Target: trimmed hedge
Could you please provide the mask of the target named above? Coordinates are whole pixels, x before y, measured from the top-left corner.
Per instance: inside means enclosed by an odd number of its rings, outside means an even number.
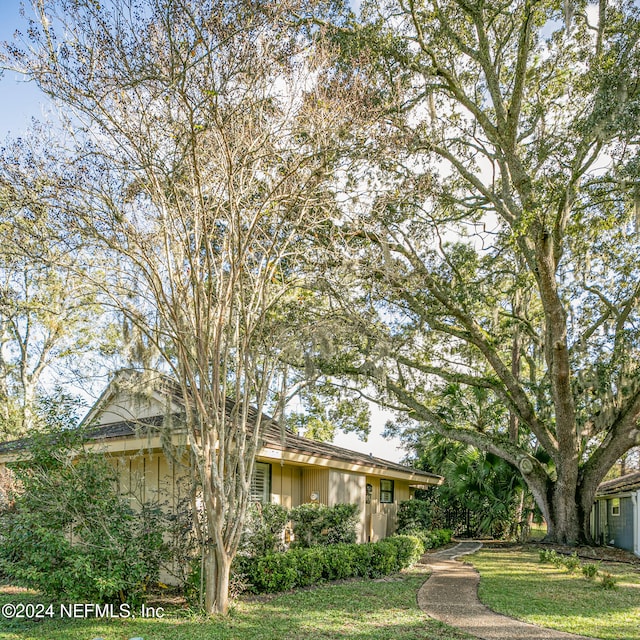
[[[412,565],[418,560],[424,551],[422,543],[416,536],[394,536],[376,543],[356,544],[342,544],[304,549],[294,549],[284,553],[274,553],[261,557],[251,558],[244,556],[237,556],[233,568],[235,574],[242,575],[250,585],[249,590],[255,593],[284,591],[297,587],[311,586],[327,581],[357,577],[375,578],[390,574]]]

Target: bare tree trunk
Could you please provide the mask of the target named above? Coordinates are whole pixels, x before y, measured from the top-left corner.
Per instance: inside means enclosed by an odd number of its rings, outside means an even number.
[[[229,600],[229,588],[230,574],[232,559],[225,551],[215,544],[210,543],[206,551],[205,558],[205,609],[208,614],[225,614],[228,612]]]

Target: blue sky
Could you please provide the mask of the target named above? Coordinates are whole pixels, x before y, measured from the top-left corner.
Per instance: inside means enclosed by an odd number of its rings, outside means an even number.
[[[47,100],[32,82],[28,82],[18,74],[6,70],[0,80],[0,142],[4,141],[8,134],[19,135],[29,126],[32,118],[43,119],[50,107],[47,107]],[[0,41],[12,41],[15,30],[26,31],[27,20],[20,16],[20,0],[0,0]]]

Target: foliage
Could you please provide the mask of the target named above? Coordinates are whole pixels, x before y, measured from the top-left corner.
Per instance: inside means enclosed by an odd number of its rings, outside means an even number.
[[[443,476],[445,480],[442,485],[430,489],[422,493],[429,505],[431,521],[425,528],[445,527],[454,529],[457,535],[505,537],[517,538],[525,532],[533,501],[518,470],[498,456],[478,450],[462,443],[448,440],[431,433],[422,433],[418,440],[403,436],[418,458],[412,461],[412,465]],[[390,424],[387,431],[394,432]]]
[[[34,159],[46,153],[51,144],[50,133],[41,126],[34,126],[34,130],[3,145],[0,167],[0,333],[0,441],[15,439],[42,425],[37,406],[39,397],[46,395],[43,378],[53,373],[59,382],[92,372],[87,354],[96,355],[101,341],[100,331],[108,317],[98,303],[96,291],[86,273],[93,267],[86,254],[81,261],[82,248],[78,246],[71,252],[66,244],[53,238],[50,232],[55,225],[54,209],[43,204],[43,195],[56,190],[56,175],[35,177]]]
[[[149,584],[157,581],[159,569],[166,552],[163,537],[162,517],[158,506],[143,505],[139,511],[134,511],[126,498],[117,495],[115,472],[103,456],[82,452],[78,431],[67,430],[34,437],[31,442],[32,457],[16,471],[22,488],[15,498],[15,509],[2,515],[2,528],[0,550],[0,570],[17,583],[40,591],[49,597],[82,602],[137,602],[143,597]]]
[[[318,70],[330,54],[318,46],[310,55],[310,33],[294,28],[288,17],[297,9],[293,4],[186,0],[74,1],[70,12],[64,0],[36,4],[24,44],[7,47],[2,62],[21,69],[71,114],[66,132],[48,152],[49,165],[33,162],[34,181],[52,179],[56,188],[28,194],[52,211],[50,232],[58,242],[89,247],[91,256],[109,266],[99,294],[124,317],[123,329],[133,335],[142,370],[159,361],[175,383],[173,392],[184,401],[186,431],[202,496],[206,545],[205,574],[206,608],[211,613],[226,613],[229,569],[240,542],[255,458],[265,429],[282,414],[290,390],[290,355],[298,350],[299,334],[312,320],[306,313],[307,292],[315,275],[314,242],[334,214],[334,155],[322,145],[336,115],[325,108]],[[89,73],[88,59],[101,62]]]
[[[421,541],[415,537],[407,536],[394,536],[375,543],[357,544],[348,544],[342,543],[326,546],[293,549],[283,553],[275,553],[260,557],[237,556],[234,562],[233,573],[244,577],[249,585],[249,589],[257,593],[288,590],[297,587],[316,585],[326,581],[356,577],[378,578],[411,566],[418,560],[424,550]]]
[[[398,533],[402,533],[413,530],[422,529],[426,530],[430,528],[432,519],[431,510],[431,506],[427,501],[418,499],[413,499],[400,502],[397,515],[397,529]]]
[[[569,573],[573,573],[581,566],[581,562],[576,553],[575,552],[564,559],[563,563],[565,567]]]
[[[521,474],[547,521],[550,539],[571,544],[589,538],[589,515],[597,487],[617,459],[640,442],[639,303],[638,233],[639,207],[640,12],[631,1],[582,4],[574,19],[562,20],[560,2],[465,3],[457,1],[410,3],[365,1],[360,18],[341,22],[326,31],[343,56],[333,80],[337,90],[347,88],[361,106],[344,126],[352,134],[343,148],[352,168],[335,249],[326,263],[341,313],[334,333],[342,343],[331,357],[308,345],[319,370],[334,376],[340,373],[400,410],[402,427],[419,438],[425,431],[467,444],[504,460]]]
[[[440,529],[428,530],[416,528],[417,529],[408,529],[403,532],[403,535],[419,538],[425,550],[430,549],[437,548],[450,542],[453,534],[450,529]]]
[[[0,632],[4,640],[86,640],[90,638],[126,638],[139,637],[156,640],[266,640],[278,638],[294,638],[298,640],[316,640],[320,637],[347,640],[417,640],[427,638],[431,640],[468,640],[467,636],[439,622],[426,618],[417,603],[415,595],[428,576],[426,568],[419,566],[387,581],[352,580],[258,598],[245,598],[235,603],[230,616],[200,616],[175,605],[170,599],[159,602],[165,609],[163,618],[130,618],[123,620],[48,618],[43,620],[7,619],[0,620]],[[42,595],[16,591],[15,587],[0,585],[0,608],[6,603],[33,604],[42,602]]]
[[[607,572],[603,572],[600,576],[600,587],[605,590],[611,590],[617,588],[617,582],[615,578],[612,574]]]
[[[417,536],[397,534],[386,539],[388,542],[395,545],[398,563],[402,567],[412,566],[419,561],[426,548],[422,540]]]
[[[290,512],[289,516],[292,522],[295,539],[294,546],[301,547],[310,547],[316,545],[329,545],[343,543],[353,543],[356,539],[356,531],[359,515],[359,507],[355,504],[340,504],[330,507],[321,504],[307,503],[294,508]]]
[[[248,510],[245,527],[239,549],[242,553],[254,556],[261,556],[284,550],[284,530],[289,518],[289,511],[280,505],[269,503],[265,504],[253,503]]]
[[[596,578],[599,571],[600,563],[587,563],[582,566],[582,573],[585,578],[592,580]]]

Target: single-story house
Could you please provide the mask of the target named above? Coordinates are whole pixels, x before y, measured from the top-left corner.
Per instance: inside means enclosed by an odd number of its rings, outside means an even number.
[[[423,488],[443,482],[439,476],[375,457],[299,436],[274,424],[266,430],[258,456],[252,487],[254,501],[277,503],[289,508],[310,502],[316,502],[330,506],[341,503],[354,503],[360,506],[358,542],[374,541],[394,534],[398,504],[412,497],[414,488]],[[91,447],[107,456],[117,468],[121,492],[132,494],[141,502],[159,500],[164,504],[175,505],[181,490],[180,481],[188,472],[188,448],[185,430],[180,428],[180,416],[185,413],[180,396],[163,377],[163,384],[153,385],[143,393],[136,389],[131,372],[121,372],[114,379],[81,423],[87,427]],[[24,458],[27,446],[24,440],[0,444],[0,466]]]
[[[604,482],[599,486],[591,516],[591,534],[597,543],[613,546],[630,551],[636,555],[640,556],[640,472],[634,472],[615,479]]]

